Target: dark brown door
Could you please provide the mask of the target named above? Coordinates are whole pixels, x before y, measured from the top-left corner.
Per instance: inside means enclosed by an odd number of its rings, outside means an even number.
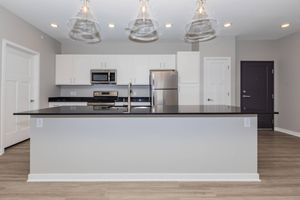
[[[242,61],[241,64],[241,109],[246,112],[256,112],[260,113],[269,112],[274,112],[274,61]],[[274,129],[274,115],[262,114],[258,114],[258,128],[265,129]]]

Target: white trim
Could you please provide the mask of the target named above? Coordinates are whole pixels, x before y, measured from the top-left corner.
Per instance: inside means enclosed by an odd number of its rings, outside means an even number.
[[[28,174],[28,182],[155,182],[166,182],[170,181],[191,182],[252,182],[260,182],[259,174],[255,173],[227,174],[194,174],[193,173],[189,174],[168,174],[170,173],[164,174],[126,174],[120,173],[122,174]]]
[[[4,104],[4,91],[5,73],[7,49],[8,46],[18,49],[27,53],[32,54],[33,58],[34,72],[34,78],[33,85],[35,89],[34,97],[36,101],[34,109],[38,109],[40,104],[39,100],[39,96],[40,74],[40,53],[39,53],[28,48],[15,43],[5,39],[2,39],[2,43],[1,72],[1,92],[0,96],[1,100],[1,106],[0,104],[1,109],[0,118],[1,116],[0,125],[0,155],[4,153],[4,146],[3,125],[3,115],[4,117],[3,109],[5,105]]]
[[[293,131],[285,129],[279,128],[280,127],[275,127],[275,129],[273,130],[284,133],[298,137],[300,137],[300,133],[298,132]]]

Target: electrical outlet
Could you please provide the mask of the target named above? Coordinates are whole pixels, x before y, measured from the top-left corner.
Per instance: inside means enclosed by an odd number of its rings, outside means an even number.
[[[37,119],[36,120],[36,128],[42,128],[43,126],[43,119],[39,119],[41,118]]]
[[[244,127],[246,128],[250,128],[251,126],[251,122],[250,118],[244,118]]]

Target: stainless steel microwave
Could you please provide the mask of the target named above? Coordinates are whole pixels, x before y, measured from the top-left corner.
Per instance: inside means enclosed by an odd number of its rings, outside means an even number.
[[[117,72],[116,70],[91,70],[91,83],[94,84],[116,84]]]

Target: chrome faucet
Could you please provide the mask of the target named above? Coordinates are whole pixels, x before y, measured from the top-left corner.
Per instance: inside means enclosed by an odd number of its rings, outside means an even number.
[[[132,89],[132,85],[131,81],[128,85],[128,113],[132,112],[131,111],[131,99]]]

